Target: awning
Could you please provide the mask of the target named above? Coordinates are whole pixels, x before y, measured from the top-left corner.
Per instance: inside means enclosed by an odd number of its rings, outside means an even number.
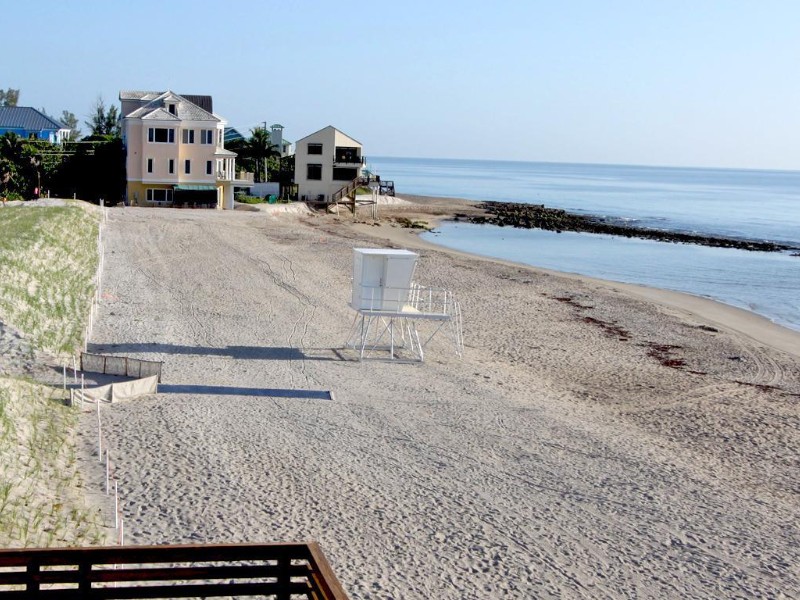
[[[174,186],[174,191],[214,191],[217,189],[216,186],[210,185],[178,185]]]

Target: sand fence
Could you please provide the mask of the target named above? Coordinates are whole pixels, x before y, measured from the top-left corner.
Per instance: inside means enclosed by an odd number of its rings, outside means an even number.
[[[158,376],[153,376],[91,388],[70,389],[70,403],[74,406],[82,406],[84,401],[97,402],[103,401],[108,402],[116,402],[158,393]]]
[[[70,404],[84,410],[87,403],[95,405],[97,434],[96,456],[105,466],[105,496],[114,496],[114,523],[117,544],[124,545],[124,525],[121,513],[121,504],[118,488],[107,442],[103,431],[101,415],[101,404],[133,399],[157,393],[162,363],[158,362],[82,353],[81,366],[83,371],[117,375],[141,374],[153,372],[145,377],[89,388],[84,387],[84,374],[81,372],[80,388],[70,389]],[[66,387],[66,367],[64,373],[64,383]],[[77,371],[74,369],[74,376],[77,383]]]
[[[82,371],[87,372],[138,378],[148,378],[155,375],[159,384],[161,381],[161,374],[163,362],[157,361],[151,361],[120,356],[105,355],[82,352],[80,363]]]

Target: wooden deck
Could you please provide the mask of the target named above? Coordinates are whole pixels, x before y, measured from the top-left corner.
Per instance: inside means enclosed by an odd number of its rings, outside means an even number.
[[[302,598],[317,600],[347,600],[347,596],[318,545],[310,543],[273,544],[180,545],[0,550],[0,598],[89,599],[123,599],[217,597],[256,597],[283,600]]]

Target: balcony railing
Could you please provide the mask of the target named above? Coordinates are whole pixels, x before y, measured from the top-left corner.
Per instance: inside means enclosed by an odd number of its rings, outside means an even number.
[[[239,181],[246,182],[252,184],[254,183],[254,173],[240,171],[233,175],[225,171],[217,171],[216,179],[222,181]]]
[[[335,155],[332,163],[336,166],[341,165],[362,165],[366,164],[366,158],[359,155],[346,155]]]
[[[253,544],[63,548],[0,550],[0,598],[65,598],[120,599],[212,597],[255,597],[287,600],[300,597],[317,600],[347,600],[347,596],[317,544],[311,542],[290,544]]]

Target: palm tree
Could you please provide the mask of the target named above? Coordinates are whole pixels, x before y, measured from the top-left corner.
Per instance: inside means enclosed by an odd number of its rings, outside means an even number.
[[[263,182],[267,180],[268,169],[267,165],[269,158],[277,158],[281,156],[277,146],[271,143],[269,131],[262,127],[251,129],[251,137],[247,140],[244,148],[246,156],[254,161],[256,182]]]
[[[23,155],[24,147],[23,140],[16,134],[12,132],[8,132],[1,136],[0,137],[0,157],[15,163],[21,162]]]

